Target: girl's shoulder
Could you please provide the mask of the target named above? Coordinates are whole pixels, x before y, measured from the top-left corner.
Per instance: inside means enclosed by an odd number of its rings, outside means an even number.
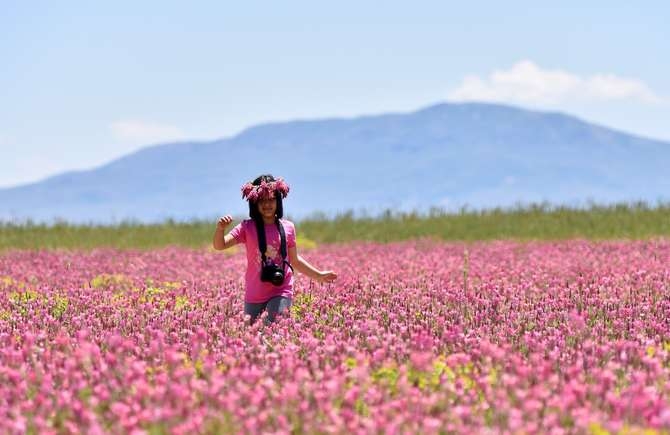
[[[246,228],[253,227],[255,228],[255,224],[253,220],[254,219],[248,218],[247,219],[243,219],[240,223],[241,226],[246,229]]]
[[[293,222],[287,219],[283,218],[281,218],[280,221],[281,222],[283,226],[287,227],[294,228],[295,226]]]
[[[292,221],[285,219],[280,219],[280,220],[284,228],[288,238],[294,239],[296,235],[296,231],[294,223]]]

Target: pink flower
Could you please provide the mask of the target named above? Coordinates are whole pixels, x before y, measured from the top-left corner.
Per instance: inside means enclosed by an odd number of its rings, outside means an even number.
[[[0,433],[24,432],[33,426],[38,433],[52,433],[57,415],[61,431],[100,434],[113,427],[132,434],[158,423],[165,432],[190,434],[250,428],[255,433],[287,433],[299,426],[303,432],[356,433],[584,433],[593,422],[614,433],[628,427],[666,430],[670,425],[669,394],[666,379],[670,326],[665,319],[670,240],[605,242],[574,241],[517,243],[504,241],[471,244],[468,259],[473,284],[466,293],[462,288],[463,244],[432,241],[323,245],[311,253],[316,264],[336,264],[343,271],[338,290],[317,284],[296,286],[295,313],[290,322],[263,329],[261,321],[249,328],[242,310],[242,278],[248,261],[242,252],[222,259],[204,250],[169,248],[148,251],[38,252],[10,251],[0,255],[0,415]],[[52,316],[57,292],[69,306],[63,317]],[[180,296],[188,299],[191,310],[175,310],[169,302]],[[283,180],[265,184],[265,193],[283,194]],[[106,285],[87,285],[115,273]],[[245,193],[258,198],[259,191],[252,185]]]
[[[276,185],[275,189],[281,193],[282,197],[286,197],[289,192],[290,189],[288,184],[282,179],[284,178],[278,178],[275,184]]]
[[[574,329],[578,331],[582,331],[586,326],[587,325],[585,320],[581,314],[576,310],[572,310],[569,315],[569,318],[570,324]]]
[[[262,179],[259,185],[253,185],[252,183],[248,182],[241,187],[242,197],[252,202],[254,202],[260,199],[273,199],[278,192],[284,199],[290,190],[288,184],[281,178],[279,178],[275,181],[269,182]]]
[[[413,351],[410,355],[410,359],[412,366],[419,370],[426,370],[430,369],[433,357],[431,353],[424,351]]]
[[[248,196],[254,188],[254,186],[249,182],[248,182],[244,184],[241,189],[243,198],[248,197]]]
[[[258,200],[259,194],[257,190],[253,190],[251,191],[250,191],[247,197],[247,199],[251,202],[255,202]]]

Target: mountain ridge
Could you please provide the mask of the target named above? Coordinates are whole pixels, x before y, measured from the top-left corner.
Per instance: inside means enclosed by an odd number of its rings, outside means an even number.
[[[455,209],[464,205],[481,208],[545,201],[561,205],[587,200],[606,202],[633,200],[654,201],[667,198],[670,182],[662,163],[670,161],[670,143],[633,135],[559,112],[543,112],[499,104],[477,103],[438,103],[412,112],[262,123],[243,130],[234,136],[208,141],[183,141],[151,145],[91,169],[64,172],[30,184],[0,189],[0,220],[25,219],[108,223],[129,218],[145,222],[167,219],[211,218],[226,212],[245,214],[245,205],[239,194],[239,185],[259,174],[269,172],[286,178],[293,188],[287,202],[287,214],[300,218],[319,211],[329,214],[349,210],[379,211],[387,208],[420,211],[435,206]]]

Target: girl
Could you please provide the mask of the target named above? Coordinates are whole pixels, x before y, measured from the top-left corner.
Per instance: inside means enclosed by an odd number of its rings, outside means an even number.
[[[333,282],[338,275],[331,270],[321,271],[311,265],[297,253],[295,228],[293,223],[283,218],[283,199],[288,195],[289,187],[281,177],[276,179],[271,175],[261,175],[252,182],[242,185],[242,197],[249,201],[249,219],[242,221],[224,236],[225,229],[233,220],[229,214],[219,218],[213,240],[213,247],[217,250],[223,250],[239,243],[245,243],[247,258],[246,284],[244,313],[251,316],[251,324],[265,309],[269,313],[264,323],[268,324],[275,320],[276,315],[287,311],[291,305],[293,294],[293,268],[320,282]]]

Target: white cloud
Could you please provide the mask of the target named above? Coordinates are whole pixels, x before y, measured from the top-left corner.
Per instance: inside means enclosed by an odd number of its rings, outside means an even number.
[[[119,140],[143,144],[147,144],[171,141],[184,139],[186,136],[182,130],[174,126],[134,120],[121,120],[116,122],[112,123],[110,127],[113,133]]]
[[[623,100],[647,103],[660,103],[668,101],[657,95],[641,80],[616,76],[612,74],[597,74],[589,76],[581,76],[562,70],[544,69],[529,60],[522,60],[513,65],[510,69],[493,71],[487,78],[474,75],[466,76],[458,87],[449,93],[449,100],[462,101],[471,100],[528,103],[553,104],[580,101],[602,101]]]

